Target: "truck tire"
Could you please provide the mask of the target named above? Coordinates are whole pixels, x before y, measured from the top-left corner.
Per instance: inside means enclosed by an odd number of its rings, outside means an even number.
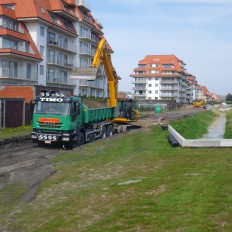
[[[83,132],[79,132],[77,136],[77,146],[79,146],[84,145],[85,141],[85,137]]]
[[[107,131],[105,126],[103,126],[102,129],[100,138],[102,139],[106,138],[107,134]]]
[[[106,136],[109,137],[113,136],[113,126],[111,125],[110,124],[107,128],[107,132]]]

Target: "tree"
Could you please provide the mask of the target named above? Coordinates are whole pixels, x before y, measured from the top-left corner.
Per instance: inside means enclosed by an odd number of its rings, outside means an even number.
[[[230,93],[228,93],[226,97],[226,101],[232,101],[232,94]]]

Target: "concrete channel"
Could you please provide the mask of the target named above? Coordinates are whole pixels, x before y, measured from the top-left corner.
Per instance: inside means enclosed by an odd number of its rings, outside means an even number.
[[[226,117],[224,112],[228,110],[222,109],[221,110],[222,112],[218,118],[210,125],[208,129],[208,133],[204,135],[201,139],[186,139],[181,135],[172,127],[169,124],[168,129],[170,133],[178,143],[180,146],[185,147],[232,147],[232,139],[223,139],[224,131],[225,131]]]

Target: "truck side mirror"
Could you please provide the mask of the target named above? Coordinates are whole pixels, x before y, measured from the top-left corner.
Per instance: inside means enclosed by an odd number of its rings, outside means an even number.
[[[35,101],[30,101],[29,106],[30,104],[30,112],[32,113],[34,110]]]
[[[80,114],[80,103],[78,102],[74,102],[74,107],[73,105],[74,109],[73,107],[73,113],[76,115]]]

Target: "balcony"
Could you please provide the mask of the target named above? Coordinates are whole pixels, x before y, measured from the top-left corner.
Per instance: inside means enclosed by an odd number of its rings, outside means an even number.
[[[161,78],[160,83],[161,84],[179,84],[179,82],[175,80],[162,80]]]
[[[30,76],[27,76],[25,72],[22,70],[18,70],[13,72],[12,70],[8,69],[4,69],[3,73],[0,75],[0,79],[2,80],[9,81],[15,81],[27,83],[33,83],[33,84],[38,81],[37,75],[36,71],[32,71]]]
[[[74,54],[77,54],[77,47],[76,45],[72,45],[72,47],[69,43],[68,45],[62,44],[61,43],[50,40],[48,42],[48,46],[51,47],[52,47],[58,50]]]
[[[65,63],[67,62],[61,61],[56,61],[52,59],[48,59],[48,60],[47,64],[51,66],[64,68],[67,69],[72,70],[73,68],[73,63],[69,62]]]
[[[91,11],[91,7],[90,6],[86,1],[87,0],[76,0],[76,5],[82,10],[87,11]]]
[[[3,21],[0,25],[0,28],[4,28],[9,29],[16,32],[23,34],[24,34],[24,29],[17,25],[12,25],[14,24],[8,23]]]
[[[140,91],[138,90],[145,91],[146,91],[146,87],[134,87],[133,90]]]
[[[173,91],[178,91],[178,87],[177,86],[175,87],[176,86],[171,87],[163,85],[161,85],[160,90]]]
[[[136,80],[131,83],[135,84],[147,84],[148,80],[147,82],[147,79],[144,78],[144,80],[138,80],[134,79]]]
[[[86,57],[94,57],[95,53],[96,52],[87,48],[80,48],[80,50],[79,54]]]
[[[93,42],[97,44],[99,43],[100,39],[95,36],[94,37],[91,33],[83,32],[79,35],[79,38],[85,41],[89,42]]]
[[[47,82],[48,84],[61,85],[59,84],[65,85],[69,85],[74,86],[76,85],[74,81],[66,77],[61,77],[57,76],[59,77],[55,76],[57,77],[51,76],[47,76]]]
[[[142,92],[144,93],[134,93],[134,97],[138,97],[136,98],[141,97],[146,97],[146,95],[147,97],[146,92]]]

